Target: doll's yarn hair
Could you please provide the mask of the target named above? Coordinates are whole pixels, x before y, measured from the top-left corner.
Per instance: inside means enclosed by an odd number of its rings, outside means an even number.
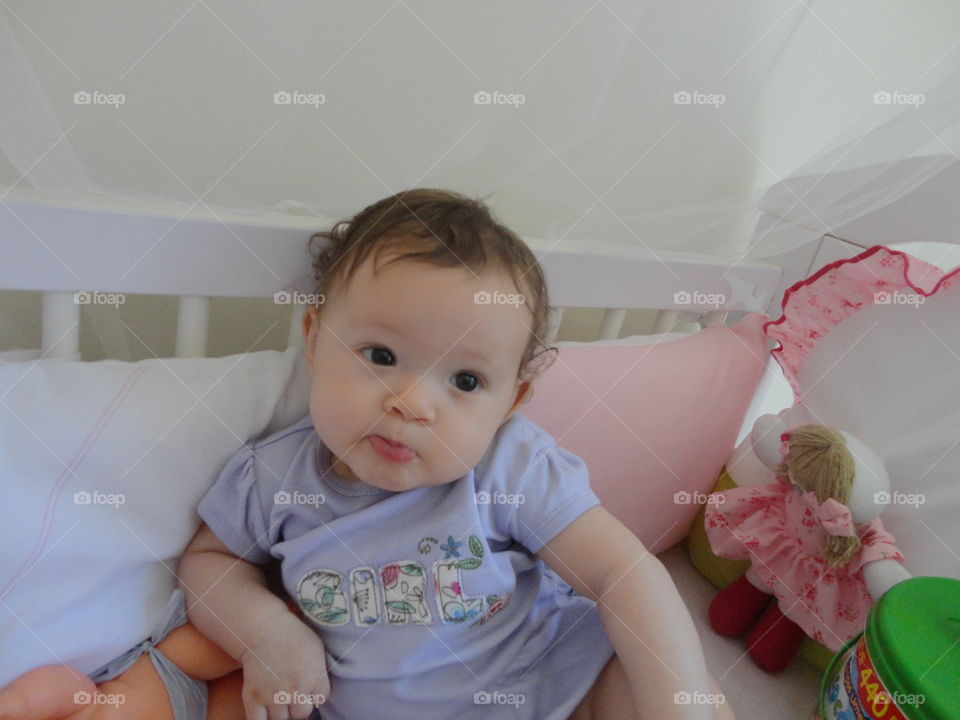
[[[855,464],[842,435],[828,426],[820,424],[807,424],[794,429],[790,434],[787,458],[778,466],[777,471],[805,492],[813,491],[820,503],[832,498],[844,505],[848,505],[851,493],[855,471]],[[824,540],[821,550],[831,568],[846,565],[861,547],[858,536],[846,537],[828,535]]]

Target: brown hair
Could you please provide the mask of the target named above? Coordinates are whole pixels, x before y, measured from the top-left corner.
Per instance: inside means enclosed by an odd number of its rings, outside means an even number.
[[[558,348],[547,347],[543,341],[548,329],[550,307],[545,277],[539,262],[527,245],[513,232],[498,222],[484,203],[453,192],[434,189],[411,189],[383,199],[365,208],[351,219],[337,222],[331,230],[312,234],[308,244],[312,255],[316,293],[328,297],[338,289],[346,286],[367,257],[374,253],[374,273],[383,252],[398,254],[386,264],[398,261],[418,261],[444,268],[466,267],[479,276],[490,270],[508,273],[529,307],[533,318],[530,336],[518,369],[518,379],[533,380],[550,365],[543,362],[551,353],[555,357]]]
[[[787,458],[778,466],[777,471],[805,492],[814,491],[820,503],[832,498],[846,506],[849,502],[855,471],[855,463],[842,435],[828,426],[812,423],[795,428],[790,434]],[[821,550],[830,567],[845,566],[860,548],[859,536],[855,535],[851,537],[826,536]]]

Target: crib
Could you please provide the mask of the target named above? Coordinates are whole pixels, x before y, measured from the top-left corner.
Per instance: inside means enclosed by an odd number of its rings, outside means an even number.
[[[304,305],[295,302],[295,293],[311,291],[305,238],[324,225],[315,219],[280,215],[252,217],[203,214],[170,205],[110,206],[100,201],[55,204],[24,191],[12,191],[4,198],[0,221],[0,246],[6,259],[0,266],[0,289],[40,292],[41,325],[39,357],[80,359],[80,306],[113,293],[178,296],[174,357],[199,358],[207,356],[212,297],[259,298],[290,306],[286,347],[298,346]],[[825,263],[857,253],[870,245],[904,239],[881,236],[884,223],[869,217],[845,229],[844,237],[827,235],[781,256],[731,265],[712,258],[688,255],[615,254],[603,249],[576,252],[553,248],[548,241],[524,238],[543,264],[556,312],[546,342],[562,339],[561,326],[567,308],[591,308],[601,313],[597,341],[619,338],[629,311],[655,311],[651,333],[665,333],[693,320],[702,328],[734,324],[747,313],[760,312],[776,319],[784,290]],[[706,608],[716,590],[694,570],[682,545],[677,545],[660,556],[677,584],[698,627],[708,666],[737,713],[744,720],[777,717],[785,720],[809,718],[815,706],[820,673],[800,662],[777,677],[767,676],[747,661],[740,645],[715,635],[706,624]],[[926,239],[935,240],[947,234],[951,218],[930,212],[936,194],[916,194],[888,211],[941,220],[925,225]],[[742,439],[758,415],[784,406],[784,398],[761,396],[770,386],[762,384],[739,433]]]

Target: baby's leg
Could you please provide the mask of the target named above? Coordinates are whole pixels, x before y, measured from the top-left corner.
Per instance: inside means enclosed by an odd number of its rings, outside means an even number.
[[[242,720],[245,716],[245,711],[242,699],[243,673],[241,669],[222,677],[208,682],[208,707],[206,720]]]
[[[69,717],[91,715],[94,711],[92,706],[77,705],[75,693],[84,693],[90,698],[98,689],[86,674],[65,665],[48,665],[36,668],[18,677],[0,691],[0,720],[58,720]]]
[[[233,658],[205,636],[191,623],[187,622],[169,633],[156,647],[186,675],[196,679],[207,681],[224,676],[241,667],[241,663]]]
[[[581,701],[568,720],[598,720],[602,718],[620,718],[624,720],[637,717],[634,702],[627,676],[618,657],[615,653],[601,671],[591,688]]]
[[[632,690],[626,673],[618,656],[614,655],[598,676],[593,686],[571,715],[568,720],[623,720],[637,717]],[[716,705],[716,720],[736,720],[729,704],[725,703]],[[712,692],[719,697],[723,695],[714,678],[710,676]],[[638,720],[648,720],[642,717]]]
[[[117,678],[95,685],[85,674],[63,665],[44,666],[25,673],[0,691],[0,720],[111,720],[125,718],[140,720],[172,720],[172,711],[166,687],[147,654],[142,654],[127,671]],[[187,623],[177,628],[157,644],[157,648],[186,674],[198,680],[206,681],[225,676],[240,668],[240,664],[199,632],[192,624]],[[232,678],[209,688],[211,717],[243,717],[241,672],[236,672]],[[86,698],[96,698],[99,702],[85,703]]]
[[[164,684],[154,669],[147,655],[143,655],[119,678],[96,685],[83,673],[63,665],[41,666],[19,677],[0,692],[0,720],[120,720],[128,718],[139,720],[172,720],[172,711]]]

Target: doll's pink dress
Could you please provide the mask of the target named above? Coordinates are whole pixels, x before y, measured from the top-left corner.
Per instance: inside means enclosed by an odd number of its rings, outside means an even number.
[[[861,548],[848,565],[831,569],[818,551],[826,534],[804,493],[788,482],[779,480],[771,484],[740,487],[713,494],[705,509],[705,529],[714,553],[733,560],[749,560],[754,570],[769,590],[779,601],[780,610],[816,641],[835,652],[848,640],[863,630],[868,612],[873,603],[863,578],[862,567],[867,563],[884,558],[893,558],[902,563],[904,558],[895,546],[893,537],[884,530],[879,518],[854,527],[861,541]]]

